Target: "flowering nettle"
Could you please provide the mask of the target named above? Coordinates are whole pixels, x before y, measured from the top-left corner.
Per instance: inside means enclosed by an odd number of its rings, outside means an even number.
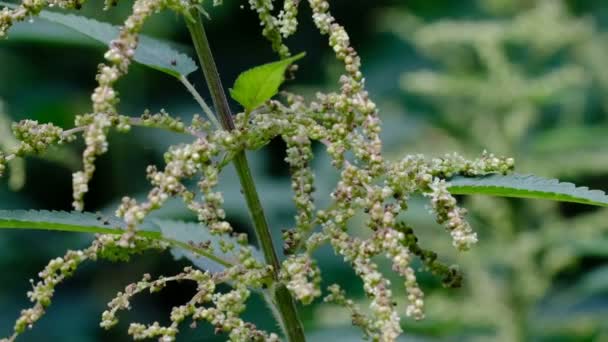
[[[202,228],[218,236],[236,236],[223,208],[223,194],[215,190],[222,168],[241,151],[258,149],[279,136],[287,143],[286,160],[291,172],[294,205],[297,211],[294,227],[283,232],[284,250],[288,256],[278,270],[258,260],[242,235],[237,236],[237,243],[224,240],[222,250],[237,254],[237,262],[216,273],[188,268],[178,275],[153,280],[148,274],[139,282],[128,286],[113,299],[102,316],[101,326],[107,329],[118,323],[117,312],[130,308],[131,297],[144,291],[158,292],[170,281],[194,281],[199,289],[188,303],[172,309],[170,326],[131,324],[128,332],[136,339],[156,337],[164,341],[173,341],[183,320],[207,321],[235,341],[272,341],[280,339],[277,334],[262,331],[239,317],[252,290],[266,291],[282,283],[301,303],[308,304],[323,295],[320,286],[322,274],[311,254],[322,245],[329,244],[337,255],[350,264],[362,281],[364,290],[371,302],[368,311],[360,309],[336,284],[329,287],[324,300],[343,306],[351,312],[353,324],[360,326],[369,338],[379,341],[394,341],[402,332],[400,321],[402,312],[416,320],[424,317],[424,297],[411,264],[418,257],[428,270],[441,277],[446,286],[458,286],[461,278],[457,270],[438,261],[436,253],[421,249],[413,230],[396,217],[407,208],[409,197],[418,192],[429,198],[431,210],[448,231],[456,248],[466,250],[477,242],[477,236],[464,217],[466,213],[447,190],[447,183],[454,175],[479,175],[510,172],[514,160],[486,153],[472,162],[454,154],[432,160],[419,155],[407,156],[397,161],[386,160],[382,155],[381,122],[377,108],[366,90],[359,56],[352,46],[347,32],[329,12],[329,2],[322,0],[309,0],[314,23],[321,33],[328,36],[329,45],[344,66],[338,92],[319,93],[311,103],[296,94],[284,93],[284,101],[269,100],[253,113],[240,113],[235,118],[236,130],[214,129],[197,115],[189,126],[164,112],[133,118],[118,114],[119,95],[114,89],[115,83],[127,73],[137,47],[139,34],[146,19],[155,12],[166,9],[182,14],[189,20],[201,1],[137,0],[118,37],[112,41],[96,76],[98,84],[91,97],[92,112],[76,117],[76,128],[65,131],[52,125],[27,120],[15,125],[14,132],[22,144],[9,154],[0,154],[0,175],[6,162],[14,157],[42,151],[52,144],[72,141],[81,132],[86,145],[83,155],[83,170],[73,175],[74,209],[84,210],[84,198],[95,169],[95,158],[108,150],[107,134],[109,130],[128,131],[132,125],[163,128],[191,135],[192,142],[171,147],[166,153],[164,170],[151,165],[146,173],[152,187],[144,203],[125,196],[115,214],[126,222],[126,232],[119,237],[99,236],[90,248],[52,261],[40,275],[41,281],[29,295],[35,306],[22,312],[10,341],[38,320],[50,302],[55,286],[85,260],[106,257],[123,258],[147,248],[164,249],[168,246],[137,235],[138,227],[149,213],[161,207],[170,197],[180,198],[197,216]],[[296,32],[299,0],[286,0],[277,16],[273,15],[274,3],[270,0],[250,0],[248,5],[259,14],[263,34],[282,58],[291,55],[282,39]],[[317,208],[313,199],[315,176],[310,166],[313,141],[323,144],[341,177],[330,195],[332,202],[327,208]],[[17,8],[0,11],[0,36],[4,36],[11,24],[37,14],[45,7],[80,8],[81,1],[26,1]],[[393,270],[403,278],[408,300],[405,310],[396,307],[391,284],[374,259],[382,254],[391,262]],[[371,233],[365,238],[350,234],[348,224],[358,211],[366,213],[365,225]],[[187,188],[183,181],[199,177],[198,191]],[[230,283],[234,289],[226,293],[216,292],[219,283]]]

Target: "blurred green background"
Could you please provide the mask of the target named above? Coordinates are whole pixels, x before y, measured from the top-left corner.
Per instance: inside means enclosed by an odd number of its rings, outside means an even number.
[[[436,156],[456,151],[472,158],[486,150],[515,157],[518,172],[554,177],[608,191],[608,1],[512,0],[413,0],[391,1],[330,0],[333,13],[346,28],[363,59],[368,88],[381,109],[386,154],[394,159],[412,152]],[[539,201],[462,197],[481,241],[472,251],[457,255],[450,246],[449,236],[433,220],[422,199],[416,199],[403,218],[413,225],[424,247],[439,250],[443,261],[459,265],[466,278],[462,289],[442,289],[439,280],[421,270],[418,276],[426,296],[427,320],[417,322],[404,318],[405,341],[608,341],[608,211],[579,205]],[[0,41],[0,114],[13,120],[28,118],[70,127],[76,114],[88,112],[97,64],[101,62],[104,47],[74,32],[41,20],[16,25],[6,41]],[[188,262],[174,260],[170,254],[147,253],[124,265],[101,262],[84,266],[75,277],[59,287],[52,307],[36,327],[19,338],[23,341],[128,341],[126,322],[167,322],[170,308],[187,300],[194,289],[186,284],[171,285],[160,295],[146,295],[134,301],[132,310],[121,315],[122,323],[108,333],[98,328],[100,314],[115,293],[147,272],[154,276],[178,273]],[[101,158],[87,199],[87,210],[111,214],[123,194],[144,197],[149,186],[144,178],[147,164],[161,165],[164,149],[188,138],[156,130],[134,129],[130,134],[110,134],[110,152]],[[65,250],[85,247],[92,237],[77,234],[1,230],[0,235],[0,336],[8,335],[20,310],[29,305],[26,296],[30,284],[49,259],[63,254]],[[21,190],[12,191],[22,180],[14,177],[0,182],[0,209],[71,209],[71,172],[79,168],[81,142],[25,161],[25,180]],[[277,59],[260,33],[257,17],[242,1],[226,1],[222,7],[209,9],[208,35],[226,88],[242,70]],[[138,115],[145,109],[166,111],[187,120],[200,109],[179,83],[170,77],[135,64],[127,77],[118,83],[122,113]],[[316,91],[334,89],[341,68],[310,21],[310,10],[302,3],[299,32],[287,41],[294,52],[307,51],[296,80],[288,84],[289,89],[312,98]],[[277,140],[265,149],[249,154],[263,201],[275,234],[292,224],[294,209],[289,203],[291,193],[282,140]],[[317,303],[300,309],[311,341],[351,341],[361,339],[345,310]],[[338,282],[365,306],[361,283],[350,269],[327,248],[317,254],[327,284]],[[153,17],[145,28],[145,34],[173,41],[192,55],[187,32],[177,15],[166,13]],[[224,172],[222,184],[230,219],[240,230],[249,230],[245,206],[230,168]],[[317,204],[323,206],[336,178],[323,151],[318,151],[314,164],[318,177]],[[81,14],[118,25],[129,13],[130,2],[121,2],[116,9],[103,13],[100,0],[87,4]],[[252,298],[246,317],[264,329],[278,329],[260,298]],[[203,324],[195,330],[184,326],[180,341],[225,340]],[[178,203],[171,203],[155,215],[188,220],[193,217]],[[401,281],[394,276],[395,296],[402,305],[405,296]],[[199,72],[190,77],[205,98],[209,98]],[[0,122],[0,141],[10,145],[10,138]]]

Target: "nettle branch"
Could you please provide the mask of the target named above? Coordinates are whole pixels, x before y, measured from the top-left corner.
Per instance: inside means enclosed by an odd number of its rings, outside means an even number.
[[[282,39],[296,33],[299,0],[286,0],[276,16],[272,0],[249,0],[263,27],[262,31],[281,60],[256,67],[241,74],[229,93],[244,109],[233,117],[220,80],[201,19],[202,0],[135,0],[132,13],[120,28],[81,17],[44,11],[44,7],[81,8],[83,0],[25,1],[19,5],[7,5],[0,13],[0,38],[15,23],[37,15],[73,29],[110,46],[97,73],[98,86],[92,93],[92,111],[76,117],[74,128],[65,130],[52,124],[26,120],[12,125],[17,143],[12,150],[0,153],[0,176],[12,159],[44,152],[51,145],[73,142],[80,135],[84,138],[83,169],[73,175],[74,209],[82,212],[89,182],[95,172],[95,158],[108,151],[107,134],[112,129],[127,133],[132,126],[147,126],[191,135],[193,141],[168,148],[163,171],[152,165],[146,171],[152,188],[143,202],[125,196],[116,212],[117,219],[82,213],[0,211],[0,228],[21,229],[46,229],[97,234],[91,247],[53,260],[40,275],[41,280],[28,295],[35,306],[22,312],[8,341],[35,324],[50,303],[56,285],[71,275],[82,261],[104,258],[126,262],[129,256],[147,249],[171,249],[176,257],[186,257],[195,265],[176,275],[153,280],[149,275],[119,292],[102,315],[101,326],[108,329],[117,324],[119,311],[130,308],[131,297],[144,291],[158,292],[170,281],[188,280],[197,283],[197,291],[187,303],[172,309],[169,325],[131,323],[129,333],[134,339],[157,338],[163,341],[174,340],[184,320],[207,321],[233,341],[279,341],[278,333],[261,331],[255,325],[239,318],[252,291],[266,296],[288,341],[305,340],[294,300],[308,305],[325,294],[324,300],[344,307],[365,336],[377,341],[394,341],[402,333],[400,308],[396,306],[390,283],[374,259],[382,254],[403,279],[408,301],[403,313],[415,319],[424,318],[424,295],[411,264],[417,257],[429,271],[441,278],[446,287],[459,287],[463,277],[456,268],[440,262],[437,251],[423,250],[413,229],[396,217],[407,209],[410,197],[415,194],[426,196],[437,221],[445,226],[455,248],[465,251],[477,243],[477,235],[466,220],[466,210],[458,206],[454,194],[474,194],[545,199],[608,206],[608,197],[601,192],[531,176],[512,175],[514,160],[485,152],[472,161],[453,153],[437,159],[413,154],[393,162],[383,157],[379,111],[366,90],[359,56],[351,45],[347,32],[330,13],[328,1],[308,0],[315,26],[328,40],[329,46],[344,67],[337,92],[319,93],[313,101],[285,91],[281,101],[273,99],[287,75],[295,75],[298,68],[293,64],[305,54],[293,55]],[[201,107],[208,120],[196,115],[189,125],[161,110],[157,115],[147,111],[139,118],[118,114],[119,97],[113,86],[126,74],[133,61],[176,77]],[[293,202],[297,211],[292,228],[283,231],[284,260],[278,258],[244,151],[260,149],[277,137],[287,143],[286,158],[292,177]],[[198,68],[192,59],[140,33],[147,18],[164,9],[182,15],[192,36],[213,101],[215,114],[186,78]],[[324,292],[320,287],[322,273],[312,255],[318,247],[329,244],[337,256],[348,262],[363,282],[363,288],[371,303],[366,311],[360,307],[335,283]],[[260,250],[248,244],[248,236],[234,232],[223,208],[223,194],[215,189],[223,167],[232,162],[236,166]],[[313,141],[322,143],[341,177],[330,192],[331,205],[319,209],[313,199],[316,176],[311,167]],[[179,198],[197,216],[197,224],[149,219],[147,215],[163,206],[169,198]],[[349,221],[359,212],[363,212],[369,235],[364,238],[349,232]],[[233,290],[223,293],[216,291],[216,284],[230,284]],[[198,178],[197,189],[189,189],[184,182]]]

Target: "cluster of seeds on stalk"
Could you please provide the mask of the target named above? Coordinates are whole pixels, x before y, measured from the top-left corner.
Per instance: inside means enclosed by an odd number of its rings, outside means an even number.
[[[163,172],[158,171],[155,166],[149,166],[147,170],[147,176],[154,188],[149,193],[146,202],[138,204],[136,200],[128,197],[124,197],[121,205],[116,211],[116,215],[124,219],[127,224],[127,233],[123,234],[123,241],[126,245],[132,237],[136,228],[143,220],[148,213],[159,208],[171,197],[180,196],[187,202],[191,202],[194,196],[180,181],[185,178],[190,178],[197,174],[201,170],[204,163],[208,163],[215,153],[213,146],[204,138],[197,138],[193,143],[176,146],[172,146],[165,156],[166,165]]]
[[[271,42],[273,50],[282,58],[288,57],[290,54],[289,48],[282,42],[282,33],[288,35],[294,27],[297,27],[297,22],[295,22],[295,15],[292,19],[293,11],[297,11],[297,3],[293,3],[295,8],[290,9],[286,4],[285,14],[278,18],[273,15],[272,12],[274,8],[273,0],[248,0],[251,9],[257,12],[260,21],[260,25],[263,27],[262,34],[265,37]],[[288,26],[282,26],[284,22]]]
[[[393,264],[393,270],[403,276],[409,302],[405,315],[419,319],[423,318],[424,296],[416,281],[415,273],[410,264],[415,255],[428,264],[430,270],[445,277],[447,283],[456,284],[459,278],[455,270],[437,262],[435,257],[420,249],[412,232],[403,233],[396,219],[397,215],[406,208],[410,194],[422,193],[431,198],[431,206],[439,221],[450,231],[455,247],[466,250],[478,239],[464,217],[465,211],[457,206],[454,198],[447,190],[446,180],[457,174],[470,176],[491,173],[506,173],[513,169],[513,159],[501,158],[486,153],[477,160],[469,161],[456,154],[429,160],[419,156],[408,156],[401,161],[391,162],[384,160],[381,155],[380,124],[377,110],[364,88],[364,80],[360,71],[360,59],[352,47],[347,33],[330,14],[328,2],[310,0],[314,21],[321,32],[329,36],[329,43],[336,55],[345,65],[345,73],[340,77],[341,93],[317,94],[317,101],[307,104],[300,96],[287,94],[287,106],[273,103],[262,118],[253,118],[251,129],[255,132],[258,127],[265,133],[271,132],[281,135],[287,143],[287,160],[292,172],[292,185],[297,212],[295,228],[284,233],[285,245],[288,252],[294,253],[283,265],[311,272],[305,260],[310,260],[312,251],[328,241],[337,253],[350,262],[363,281],[365,290],[372,301],[368,324],[363,324],[369,337],[381,340],[394,340],[401,332],[398,314],[394,308],[390,283],[380,272],[371,258],[383,253]],[[316,210],[312,196],[314,180],[307,168],[310,161],[309,140],[317,140],[325,145],[334,165],[340,172],[340,180],[331,195],[334,202],[329,208]],[[362,210],[369,214],[367,225],[374,233],[370,239],[355,238],[348,233],[348,222],[358,210]],[[309,294],[320,295],[320,291],[311,289],[310,277],[295,277],[284,270],[285,280],[296,297],[310,301]],[[310,234],[315,225],[322,226],[322,232]],[[345,157],[348,151],[353,151],[354,158]],[[273,134],[263,134],[264,139],[269,139]]]
[[[216,327],[216,333],[226,332],[233,341],[251,340],[256,341],[278,341],[278,336],[273,333],[267,333],[256,328],[254,324],[244,321],[239,317],[245,308],[245,303],[251,294],[249,288],[260,288],[263,284],[267,284],[271,276],[271,269],[265,266],[254,257],[250,248],[242,248],[238,256],[238,263],[234,266],[213,274],[188,267],[181,273],[170,277],[160,277],[153,281],[150,275],[145,275],[141,281],[127,286],[123,292],[119,292],[115,298],[108,304],[108,309],[102,313],[101,328],[110,329],[118,323],[117,313],[122,310],[130,309],[130,301],[133,296],[144,291],[152,293],[160,291],[170,282],[192,281],[197,284],[197,291],[186,304],[172,308],[170,315],[171,325],[163,326],[156,322],[151,324],[131,323],[127,332],[135,339],[154,338],[164,341],[173,341],[179,331],[179,325],[188,318],[192,319],[191,327],[195,328],[198,321],[207,321]],[[226,293],[216,292],[216,285],[226,282],[237,284],[233,290]]]
[[[168,130],[180,133],[186,133],[187,128],[185,124],[178,118],[174,118],[164,110],[162,110],[158,113],[152,114],[148,111],[145,111],[141,116],[139,124],[145,127],[164,128]],[[191,131],[190,132],[194,134],[197,130],[196,128],[190,126]]]
[[[285,0],[284,3],[283,10],[279,13],[278,17],[278,21],[280,24],[280,32],[284,39],[294,34],[297,30],[298,21],[297,23],[298,8],[300,0]]]
[[[197,284],[196,294],[185,304],[173,308],[170,315],[171,325],[163,326],[156,322],[151,324],[131,323],[128,332],[134,339],[157,338],[162,341],[174,341],[176,336],[179,332],[179,325],[189,317],[193,322],[190,327],[196,327],[198,321],[207,321],[215,327],[217,333],[227,332],[231,341],[278,341],[278,336],[273,333],[267,333],[256,328],[254,324],[244,321],[239,317],[245,309],[245,304],[251,293],[248,287],[259,287],[271,277],[271,269],[254,260],[249,252],[245,251],[240,254],[240,265],[213,274],[187,267],[179,274],[169,277],[160,277],[154,280],[149,274],[144,275],[141,281],[129,285],[108,304],[108,310],[104,311],[102,315],[101,328],[110,329],[118,323],[117,315],[119,311],[131,309],[131,298],[145,291],[152,293],[158,292],[165,288],[168,283],[173,282],[191,281]],[[221,293],[216,291],[216,286],[229,281],[235,284],[231,292]]]
[[[34,285],[34,280],[31,280],[33,288],[27,293],[29,300],[35,304],[32,307],[21,311],[19,318],[15,322],[13,335],[8,338],[0,339],[1,342],[13,342],[19,334],[23,333],[27,328],[32,328],[35,323],[46,313],[46,309],[51,303],[55,290],[56,286],[72,276],[78,267],[84,262],[88,260],[94,261],[100,258],[112,260],[127,260],[131,255],[140,253],[145,250],[152,249],[163,250],[167,248],[167,244],[162,242],[137,238],[135,243],[131,247],[126,249],[121,247],[119,243],[119,236],[109,235],[99,235],[90,247],[83,250],[73,251],[68,251],[63,257],[59,257],[51,260],[45,268],[38,275],[41,279]]]
[[[16,156],[22,156],[42,153],[50,146],[56,144],[73,141],[76,137],[70,133],[65,134],[62,128],[53,125],[48,123],[44,124],[40,124],[36,121],[32,120],[24,120],[13,124],[12,128],[15,138],[19,140],[21,144],[12,152]]]
[[[289,258],[283,263],[280,275],[281,281],[285,282],[287,287],[295,296],[295,298],[305,304],[310,304],[313,300],[321,295],[320,286],[321,278],[320,271],[316,264],[316,262],[307,255],[301,255],[294,258]]]
[[[146,20],[153,14],[165,8],[169,8],[179,13],[186,14],[189,9],[189,4],[176,0],[135,0],[132,13],[125,21],[118,38],[112,41],[109,49],[104,56],[108,64],[100,64],[96,78],[98,85],[91,96],[94,114],[85,115],[77,118],[76,125],[80,126],[87,125],[84,134],[86,147],[83,153],[83,170],[73,174],[74,201],[73,205],[76,210],[84,210],[84,196],[88,191],[88,184],[92,177],[95,170],[95,158],[107,151],[107,133],[112,126],[112,122],[117,116],[116,106],[119,100],[117,91],[113,88],[115,83],[128,72],[129,66],[133,60],[138,43],[139,34]],[[118,129],[128,129],[128,125],[120,125],[124,121],[118,120]]]
[[[337,59],[344,63],[338,92],[320,93],[310,103],[297,94],[284,93],[285,101],[269,101],[250,116],[240,112],[236,117],[236,129],[232,131],[214,130],[196,115],[189,127],[163,111],[156,114],[145,112],[139,119],[122,116],[115,110],[119,99],[113,85],[128,72],[143,24],[153,13],[168,8],[189,18],[189,11],[200,3],[174,0],[136,0],[118,38],[112,42],[97,75],[98,86],[92,94],[93,112],[77,117],[75,129],[64,131],[54,126],[25,120],[15,126],[15,134],[22,142],[19,149],[11,155],[0,154],[0,175],[8,158],[43,151],[48,145],[73,140],[75,132],[82,132],[86,145],[83,155],[84,170],[73,174],[74,207],[82,211],[89,182],[95,170],[95,158],[108,150],[107,134],[110,128],[127,131],[134,125],[163,128],[192,135],[193,142],[170,147],[165,156],[165,167],[149,166],[146,175],[152,187],[143,203],[125,196],[115,214],[126,222],[126,231],[118,237],[99,237],[91,248],[52,262],[30,298],[37,303],[33,309],[24,312],[16,327],[17,334],[39,319],[50,300],[54,287],[82,261],[100,256],[121,259],[129,257],[123,251],[138,251],[145,245],[155,249],[167,247],[138,237],[137,228],[151,212],[162,207],[169,198],[178,197],[197,216],[200,223],[216,236],[238,236],[238,245],[223,239],[221,251],[236,254],[237,263],[228,263],[223,271],[214,274],[188,268],[176,276],[153,279],[147,274],[140,282],[128,286],[113,299],[102,316],[101,327],[110,328],[117,323],[117,312],[130,308],[131,297],[144,291],[159,292],[168,282],[187,280],[197,283],[197,292],[187,304],[173,308],[170,325],[132,323],[128,332],[136,339],[156,337],[164,341],[174,341],[180,323],[187,319],[210,322],[218,332],[226,332],[232,340],[276,341],[279,336],[261,330],[240,318],[251,290],[272,286],[274,272],[296,299],[307,305],[321,296],[321,272],[311,254],[322,245],[329,244],[337,255],[350,264],[362,281],[364,291],[370,300],[369,312],[365,313],[335,284],[329,287],[325,301],[343,306],[350,311],[354,324],[362,328],[366,336],[374,340],[393,341],[402,333],[399,311],[396,307],[390,282],[374,259],[383,254],[403,279],[408,299],[405,314],[416,319],[424,318],[424,296],[411,263],[417,256],[429,271],[442,277],[446,286],[457,286],[462,279],[456,269],[443,265],[434,252],[422,249],[413,230],[397,220],[412,194],[421,193],[430,199],[430,207],[438,222],[447,228],[457,249],[466,250],[477,241],[477,236],[465,218],[466,211],[460,207],[448,190],[449,179],[457,174],[469,176],[511,172],[514,160],[485,153],[473,162],[455,154],[430,160],[418,154],[392,162],[382,157],[381,123],[376,105],[369,97],[361,70],[361,61],[346,31],[330,13],[328,0],[308,0],[316,27],[325,36]],[[223,194],[216,189],[223,166],[242,150],[262,148],[275,138],[282,138],[287,144],[286,161],[290,168],[296,213],[294,227],[283,232],[286,257],[280,270],[274,270],[257,259],[245,236],[236,234],[223,209]],[[258,13],[264,34],[281,58],[291,55],[283,40],[296,31],[299,0],[285,0],[283,8],[275,17],[273,0],[249,0],[249,6]],[[315,176],[311,167],[313,141],[323,144],[340,177],[330,194],[332,202],[327,208],[317,208],[314,200]],[[37,13],[50,2],[26,0],[17,10],[3,10],[0,14],[0,35],[12,22]],[[349,232],[349,222],[358,212],[365,212],[366,238]],[[233,289],[226,293],[216,292],[216,284],[233,283]],[[185,181],[199,176],[197,191],[187,188]],[[76,7],[77,2],[62,1],[63,7]]]

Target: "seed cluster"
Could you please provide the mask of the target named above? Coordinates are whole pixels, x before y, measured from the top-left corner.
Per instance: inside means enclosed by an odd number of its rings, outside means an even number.
[[[84,196],[88,191],[88,184],[94,174],[96,157],[107,152],[107,134],[114,121],[119,129],[128,129],[118,117],[116,107],[119,100],[117,91],[113,88],[115,83],[128,72],[129,66],[133,60],[138,43],[139,34],[145,22],[151,15],[160,11],[166,7],[184,15],[189,9],[188,4],[177,0],[138,0],[134,2],[132,14],[125,21],[118,38],[112,41],[109,49],[104,56],[108,64],[100,64],[96,78],[98,85],[91,96],[93,107],[93,114],[86,115],[78,117],[76,121],[77,126],[86,125],[84,137],[86,145],[83,155],[83,170],[73,174],[74,201],[73,205],[75,209],[80,211],[84,209]]]
[[[146,203],[138,204],[136,200],[128,197],[123,197],[121,206],[116,210],[116,215],[124,219],[127,225],[127,233],[123,235],[123,243],[128,244],[134,234],[136,228],[143,220],[148,213],[159,208],[171,197],[180,196],[191,203],[194,195],[181,183],[182,179],[191,177],[201,170],[202,165],[209,162],[214,153],[212,147],[205,138],[198,138],[191,144],[186,144],[178,146],[173,146],[165,155],[166,166],[163,172],[158,171],[155,166],[149,166],[147,170],[147,176],[154,188],[149,192]]]
[[[12,336],[8,338],[0,340],[2,342],[13,342],[19,334],[23,333],[28,328],[32,328],[35,323],[45,314],[47,308],[51,303],[55,290],[56,286],[72,276],[78,267],[84,262],[88,260],[96,260],[100,258],[112,260],[128,260],[129,256],[140,253],[145,250],[150,249],[157,249],[162,250],[168,248],[166,243],[138,238],[131,248],[125,249],[118,245],[119,237],[108,235],[99,235],[90,247],[83,250],[73,251],[68,251],[63,257],[59,257],[51,260],[45,268],[38,275],[41,279],[35,285],[31,279],[33,289],[27,293],[29,299],[34,303],[33,307],[23,310],[14,325],[14,332]]]
[[[295,33],[297,30],[298,21],[297,23],[298,8],[300,0],[285,0],[283,10],[279,13],[278,17],[278,21],[280,26],[280,33],[282,34],[283,38],[287,38]]]
[[[16,149],[15,154],[17,156],[21,156],[41,153],[47,149],[51,145],[73,140],[75,137],[72,135],[64,135],[64,130],[51,124],[40,124],[36,121],[32,120],[24,120],[20,122],[12,125],[13,133],[16,139],[20,140],[21,142],[20,146]]]
[[[207,321],[215,327],[217,333],[226,332],[232,341],[278,341],[278,335],[261,331],[253,324],[242,320],[239,316],[246,308],[245,304],[251,293],[248,286],[259,286],[259,282],[264,282],[270,277],[269,268],[261,267],[235,267],[225,271],[213,274],[187,267],[179,274],[169,277],[163,277],[153,280],[149,274],[145,274],[141,281],[128,285],[123,292],[119,292],[116,296],[108,305],[108,310],[103,312],[100,326],[105,329],[110,329],[118,323],[117,313],[122,310],[127,310],[131,308],[130,302],[132,297],[145,291],[152,293],[160,292],[170,282],[192,281],[197,284],[196,294],[186,304],[173,308],[170,315],[171,325],[163,326],[156,322],[150,324],[130,323],[128,333],[135,339],[157,338],[161,341],[174,341],[176,336],[179,332],[179,325],[188,318],[192,319],[192,327],[196,327],[198,321]],[[230,292],[222,293],[216,291],[216,286],[229,281],[234,282],[234,288]]]
[[[272,12],[274,8],[273,0],[248,0],[251,9],[257,12],[260,21],[260,25],[263,27],[262,31],[262,35],[270,41],[273,49],[282,58],[288,57],[290,54],[289,48],[282,42],[282,34],[289,35],[293,27],[297,27],[297,22],[295,22],[295,15],[293,15],[294,11],[297,11],[297,5],[292,8],[285,4],[285,10],[282,15],[278,18],[273,15]],[[282,26],[285,22],[288,26]]]
[[[283,263],[280,275],[281,281],[285,282],[287,287],[295,296],[295,298],[305,304],[310,304],[313,300],[321,295],[320,286],[321,278],[320,271],[316,264],[316,262],[307,255],[299,255],[301,256],[287,258]]]

